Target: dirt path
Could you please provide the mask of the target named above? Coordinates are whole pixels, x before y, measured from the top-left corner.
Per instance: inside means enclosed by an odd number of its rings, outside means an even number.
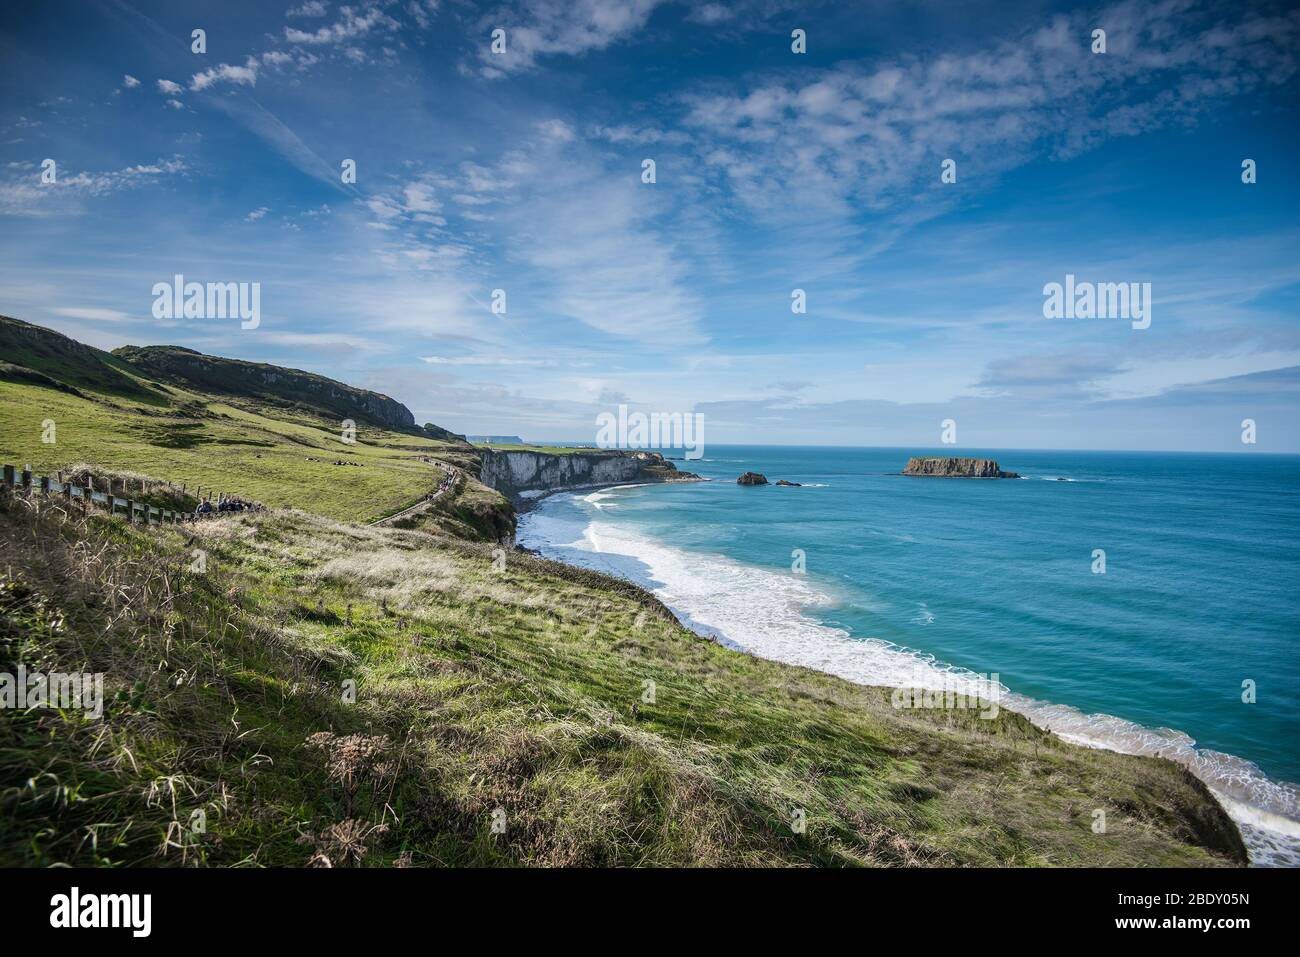
[[[401,518],[426,512],[446,493],[453,493],[458,490],[463,479],[463,470],[445,463],[428,458],[429,462],[443,468],[445,473],[452,478],[451,484],[445,488],[439,488],[430,496],[398,512],[367,524],[372,527],[385,525]]]

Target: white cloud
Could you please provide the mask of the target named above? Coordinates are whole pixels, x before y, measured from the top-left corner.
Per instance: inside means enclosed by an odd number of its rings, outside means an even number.
[[[481,72],[489,78],[533,68],[540,57],[561,54],[578,56],[590,51],[604,49],[643,28],[652,13],[665,0],[531,0],[513,11],[498,13],[482,20],[483,38],[480,50]],[[498,27],[506,30],[506,47],[503,53],[492,53],[488,39],[492,30]]]
[[[296,17],[305,18],[313,18],[326,16],[328,12],[328,5],[320,0],[308,0],[300,6],[286,11],[286,16],[292,18]]]
[[[246,217],[246,221],[253,222],[262,219],[270,211],[268,207],[259,207],[249,212]]]
[[[940,158],[955,158],[960,182],[988,178],[1036,158],[1068,158],[1112,138],[1131,136],[1166,126],[1191,123],[1229,92],[1241,93],[1288,80],[1300,70],[1300,16],[1281,18],[1249,13],[1235,28],[1222,28],[1216,16],[1179,1],[1144,6],[1125,2],[1090,17],[1056,17],[1049,25],[990,42],[973,51],[913,58],[893,63],[846,63],[825,69],[801,68],[775,78],[758,78],[727,92],[710,91],[686,96],[686,125],[702,131],[711,145],[699,157],[750,209],[785,207],[799,209],[850,202],[856,208],[899,200],[915,202],[938,181]],[[1108,26],[1109,53],[1098,57],[1088,48],[1092,22]]]
[[[288,41],[295,44],[322,45],[343,43],[366,35],[377,28],[396,30],[401,25],[376,6],[360,14],[352,7],[340,7],[342,17],[333,24],[310,33],[290,27],[285,26],[285,36]]]
[[[138,87],[141,85],[138,79],[128,74],[123,76],[123,83],[126,88],[131,89]]]
[[[423,362],[437,365],[470,366],[544,366],[555,364],[546,360],[491,356],[465,356],[449,357],[433,355],[420,358]]]
[[[34,185],[29,175],[0,184],[0,213],[23,215],[39,215],[66,210],[82,199],[100,197],[125,189],[138,187],[162,177],[183,173],[188,168],[182,159],[176,157],[147,165],[136,165],[112,171],[78,173],[73,175],[61,174],[57,182],[47,185]]]
[[[132,317],[119,310],[94,307],[65,307],[53,309],[53,312],[58,315],[70,318],[94,321],[117,322],[130,321]]]
[[[257,58],[249,57],[244,66],[236,66],[224,63],[195,75],[191,78],[190,87],[191,91],[201,91],[219,83],[230,83],[255,86],[259,64]]]
[[[441,209],[441,205],[434,197],[434,188],[426,182],[414,182],[406,185],[403,190],[405,210],[409,212],[436,212]]]
[[[157,79],[157,85],[158,89],[162,94],[176,95],[182,93],[183,89],[179,84],[167,79]]]
[[[373,340],[348,334],[327,332],[315,333],[289,332],[267,332],[259,332],[259,340],[278,345],[334,350],[342,349],[353,350],[375,350],[378,344]]]
[[[422,30],[427,29],[432,21],[432,17],[438,6],[437,0],[410,0],[405,7],[406,11],[416,23],[417,27]]]
[[[691,21],[707,25],[714,25],[732,19],[734,12],[722,4],[710,2],[695,7],[687,17]]]
[[[568,142],[574,139],[574,131],[568,124],[558,119],[551,119],[538,122],[537,126],[542,135],[549,139],[561,142]]]

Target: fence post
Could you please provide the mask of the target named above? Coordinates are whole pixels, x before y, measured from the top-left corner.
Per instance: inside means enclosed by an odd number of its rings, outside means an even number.
[[[40,490],[43,495],[49,495],[51,488],[51,482],[50,478],[47,474],[46,476],[40,476],[39,483]]]
[[[21,483],[24,488],[30,489],[32,484],[32,474],[29,468],[24,468],[21,474]]]
[[[16,472],[14,466],[5,464],[3,467],[3,479],[6,486],[13,487],[16,480]]]
[[[128,523],[132,524],[134,523],[135,501],[127,499]]]

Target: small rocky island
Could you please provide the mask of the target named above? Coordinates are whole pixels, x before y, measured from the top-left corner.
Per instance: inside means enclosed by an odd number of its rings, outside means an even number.
[[[747,471],[737,479],[737,484],[747,486],[752,486],[765,485],[769,484],[767,479],[763,474],[750,471]]]
[[[793,487],[802,487],[802,483],[792,482],[782,479],[775,483],[776,486]]]
[[[915,456],[910,458],[902,474],[915,476],[973,478],[1016,479],[1020,477],[1017,473],[1002,471],[996,460],[971,458],[932,456]]]

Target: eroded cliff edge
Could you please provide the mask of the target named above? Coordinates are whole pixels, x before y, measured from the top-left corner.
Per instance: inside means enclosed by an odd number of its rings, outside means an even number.
[[[523,493],[552,491],[624,483],[701,481],[700,476],[679,470],[660,453],[640,450],[598,449],[558,453],[523,450],[480,449],[481,463],[480,482],[506,495],[517,506],[532,497]]]

